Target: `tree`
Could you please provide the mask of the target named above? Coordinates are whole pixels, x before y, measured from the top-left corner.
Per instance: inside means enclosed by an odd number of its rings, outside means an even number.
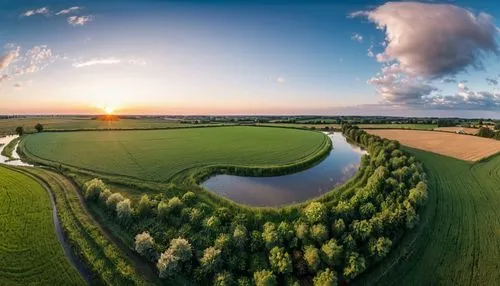
[[[269,261],[272,268],[278,273],[290,273],[292,270],[292,262],[290,256],[285,250],[284,248],[280,247],[275,247],[271,249],[269,256]]]
[[[280,244],[278,233],[277,233],[275,224],[271,222],[266,222],[263,227],[263,229],[262,238],[265,244],[265,245],[268,249]]]
[[[332,225],[332,231],[335,236],[339,237],[344,233],[345,229],[345,224],[343,219],[341,218],[336,220],[335,220],[333,224]]]
[[[108,189],[107,188],[103,190],[99,193],[99,199],[100,199],[102,203],[106,203],[107,199],[112,195],[112,192]]]
[[[365,263],[365,259],[357,253],[355,252],[351,252],[347,257],[347,264],[344,269],[344,276],[348,279],[352,279],[354,278],[364,271],[366,267]]]
[[[222,234],[219,234],[215,241],[214,246],[222,251],[227,252],[229,251],[231,244],[231,237],[230,235],[225,233],[220,233]]]
[[[43,125],[39,123],[38,122],[35,126],[35,128],[37,132],[42,132],[44,129]]]
[[[167,249],[164,253],[163,252],[158,260],[156,265],[159,272],[159,277],[161,278],[165,278],[173,276],[178,272],[179,268],[179,259],[177,256],[173,255],[173,253]]]
[[[182,197],[182,201],[185,205],[190,206],[192,206],[196,201],[196,194],[190,191],[188,192],[186,192]]]
[[[156,252],[154,239],[151,236],[148,231],[145,231],[135,236],[135,250],[141,255],[149,259],[154,260],[157,256]]]
[[[308,241],[306,240],[309,239],[309,225],[303,222],[300,222],[295,225],[295,231],[297,238],[298,238],[304,241]]]
[[[148,195],[146,194],[144,194],[141,198],[137,206],[137,209],[139,216],[144,217],[145,217],[151,214],[152,212],[152,204],[150,199]]]
[[[15,132],[17,135],[22,136],[24,133],[24,128],[21,126],[17,127],[16,126]]]
[[[122,224],[126,224],[131,221],[133,211],[131,206],[131,202],[128,198],[117,203],[116,208],[116,213],[119,220]]]
[[[294,236],[294,231],[291,225],[287,222],[283,221],[278,226],[277,230],[279,238],[284,241],[289,242]]]
[[[311,245],[305,247],[304,252],[304,258],[307,264],[309,269],[314,272],[317,271],[320,265],[321,261],[319,252],[317,248]]]
[[[203,255],[200,260],[200,264],[206,272],[213,272],[217,271],[219,267],[222,262],[221,257],[221,250],[218,249],[214,247],[208,247],[203,251]]]
[[[495,123],[495,130],[500,130],[500,122],[496,122],[498,123]]]
[[[491,138],[495,136],[495,132],[491,129],[487,127],[481,127],[478,132],[477,135],[481,137]]]
[[[258,252],[262,247],[263,245],[262,235],[259,231],[255,230],[251,232],[250,249],[252,253]]]
[[[84,197],[88,200],[96,200],[99,196],[101,192],[107,188],[103,181],[97,178],[95,178],[85,183],[83,188],[84,192]]]
[[[365,240],[369,238],[371,234],[372,230],[372,226],[371,225],[367,220],[363,220],[359,221],[355,220],[352,224],[351,226],[353,230],[353,234],[357,239],[361,240]]]
[[[325,225],[321,224],[316,224],[311,227],[311,236],[316,242],[321,243],[325,241],[328,237],[328,231]]]
[[[190,260],[192,257],[192,247],[190,243],[186,239],[182,238],[176,238],[178,239],[173,239],[171,240],[169,249],[171,250],[173,254],[179,258],[181,262],[185,262]]]
[[[233,239],[236,246],[237,247],[241,249],[242,248],[244,248],[246,243],[248,239],[247,235],[248,235],[246,227],[242,225],[237,225],[239,226],[236,226],[233,232]]]
[[[323,260],[327,265],[331,267],[336,266],[340,263],[342,256],[343,250],[343,246],[338,243],[335,239],[330,239],[329,241],[322,245],[321,250],[321,255]]]
[[[273,286],[277,285],[277,281],[276,277],[273,273],[273,272],[267,270],[264,270],[260,271],[254,272],[253,277],[254,275],[254,281],[256,286]]]
[[[106,205],[110,211],[116,211],[117,204],[125,199],[124,198],[120,193],[113,193],[113,194],[109,196],[109,197],[106,201]]]
[[[234,280],[230,272],[225,271],[225,272],[220,273],[216,274],[213,285],[216,286],[229,286],[234,285]]]
[[[157,214],[158,218],[163,219],[161,220],[166,220],[168,216],[169,213],[168,202],[167,202],[163,200],[159,202],[157,208]]]
[[[169,212],[175,213],[179,212],[182,208],[183,204],[181,200],[177,197],[172,197],[168,202],[168,206]]]
[[[325,207],[322,203],[318,202],[312,202],[304,209],[304,213],[309,222],[314,224],[315,223],[323,222],[325,220],[327,211]]]
[[[371,240],[369,244],[369,248],[370,254],[378,258],[382,258],[386,256],[390,251],[392,245],[392,241],[390,239],[383,237],[381,237],[375,240]]]
[[[337,284],[337,273],[328,268],[326,269],[318,272],[316,276],[313,279],[313,285],[316,286],[336,286]]]
[[[410,190],[409,193],[408,197],[409,201],[413,203],[413,205],[417,206],[421,206],[425,204],[426,201],[428,196],[427,193],[427,187],[425,183],[423,182],[419,182],[416,186],[416,187]]]

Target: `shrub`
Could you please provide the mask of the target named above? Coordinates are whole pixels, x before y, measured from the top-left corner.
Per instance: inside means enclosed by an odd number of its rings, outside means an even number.
[[[157,259],[156,258],[156,252],[154,239],[151,236],[148,231],[145,231],[135,236],[135,250],[141,255],[151,260]]]
[[[269,256],[269,261],[272,268],[278,273],[290,273],[292,270],[292,262],[289,254],[283,248],[277,247],[275,247],[271,249]]]
[[[129,199],[125,199],[125,200],[119,202],[116,206],[116,210],[117,216],[120,222],[123,224],[130,222],[132,215],[133,209],[132,211],[131,203]]]
[[[105,188],[107,189],[102,190],[99,195],[99,199],[104,203],[106,203],[107,199],[112,195],[112,193],[109,189]]]
[[[304,252],[304,260],[305,260],[307,264],[309,269],[313,272],[317,271],[321,263],[320,256],[319,252],[317,248],[311,245],[305,247]]]
[[[262,238],[265,244],[265,245],[268,249],[280,244],[280,240],[277,232],[275,224],[271,222],[266,222],[263,227],[263,229]]]
[[[258,271],[253,273],[254,278],[254,282],[256,286],[273,286],[277,285],[277,281],[276,277],[273,273],[273,272],[266,270],[261,270],[263,271]]]
[[[216,286],[229,286],[234,285],[234,280],[231,274],[230,273],[226,271],[227,272],[224,272],[216,274],[213,285]]]
[[[192,249],[191,245],[188,241],[188,240],[181,238],[176,238],[178,239],[173,239],[171,240],[169,249],[171,250],[174,255],[178,257],[181,262],[185,262],[191,259],[192,257]]]
[[[42,132],[44,129],[43,125],[39,123],[38,122],[35,126],[35,130],[38,132]]]
[[[314,224],[315,223],[323,222],[325,220],[326,216],[326,209],[322,203],[318,202],[312,202],[304,209],[304,213],[309,222]]]
[[[137,211],[140,217],[145,217],[151,214],[152,212],[152,204],[150,199],[148,195],[146,194],[144,194],[141,198],[137,206]]]
[[[84,184],[84,195],[85,199],[90,200],[96,200],[99,196],[101,191],[107,189],[105,184],[100,179],[96,178],[89,181]]]
[[[336,272],[331,270],[328,268],[326,269],[318,272],[316,276],[313,279],[313,285],[316,286],[333,286],[337,285],[337,276]]]
[[[112,211],[116,211],[117,204],[125,199],[124,198],[120,193],[114,193],[110,195],[106,201],[106,205],[108,209]]]
[[[186,192],[182,197],[182,201],[185,205],[190,206],[192,206],[196,201],[196,194],[190,191],[188,192]]]
[[[365,270],[366,266],[364,257],[360,256],[358,253],[354,252],[348,255],[347,260],[347,264],[344,269],[344,276],[348,279],[352,279],[356,277]]]
[[[160,201],[157,207],[157,214],[158,218],[162,220],[166,220],[168,216],[169,212],[168,204],[167,202],[162,200],[163,201]]]
[[[177,256],[173,255],[171,251],[167,250],[163,253],[162,253],[156,265],[159,272],[159,277],[161,278],[165,278],[173,276],[178,272],[179,268],[179,259]]]
[[[219,249],[223,251],[227,251],[230,247],[231,243],[231,236],[225,233],[221,233],[216,239],[214,245],[217,249]]]
[[[248,239],[247,234],[247,229],[246,227],[242,225],[237,225],[239,226],[236,226],[233,232],[233,239],[236,247],[237,246],[239,248],[243,248],[245,245]]]
[[[377,257],[378,258],[382,258],[386,256],[390,251],[392,245],[392,241],[390,239],[383,237],[381,237],[375,240],[371,240],[369,244],[369,248],[370,254]]]
[[[302,222],[298,222],[297,224],[296,222],[295,229],[296,237],[302,240],[307,240],[309,237],[309,227],[306,223]]]
[[[328,231],[326,227],[322,224],[316,224],[311,227],[311,236],[316,242],[321,243],[325,241],[328,237]]]
[[[182,209],[183,205],[182,201],[177,197],[172,197],[168,202],[168,208],[170,212],[176,213],[180,211]]]
[[[246,277],[240,277],[237,281],[236,285],[239,286],[252,286],[252,282],[250,278]]]
[[[218,230],[221,224],[220,220],[215,216],[211,216],[206,220],[205,225],[210,229],[216,231]]]
[[[220,266],[222,262],[221,255],[221,250],[218,249],[214,247],[208,247],[203,251],[203,255],[200,260],[200,264],[206,272],[213,272],[217,271]]]
[[[322,245],[321,250],[321,255],[323,260],[328,266],[332,267],[338,265],[340,262],[342,257],[343,249],[342,245],[339,245],[335,239],[330,239],[329,241]]]

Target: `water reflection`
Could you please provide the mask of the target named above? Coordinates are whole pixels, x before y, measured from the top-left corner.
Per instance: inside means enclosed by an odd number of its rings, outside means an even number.
[[[7,157],[2,155],[1,154],[4,148],[13,140],[19,137],[17,136],[19,135],[9,135],[11,136],[0,137],[0,163],[9,165],[18,166],[33,166],[33,165],[22,162],[18,153],[17,152],[18,142],[16,145],[12,153],[12,158]]]
[[[360,159],[366,152],[357,146],[348,143],[341,133],[335,133],[329,135],[333,143],[334,148],[327,157],[319,164],[307,170],[293,174],[273,177],[247,177],[228,175],[217,175],[212,177],[205,181],[202,185],[209,190],[228,198],[236,202],[254,206],[275,206],[289,204],[307,200],[311,198],[316,197],[329,191],[338,185],[342,184],[354,175],[359,167]]]

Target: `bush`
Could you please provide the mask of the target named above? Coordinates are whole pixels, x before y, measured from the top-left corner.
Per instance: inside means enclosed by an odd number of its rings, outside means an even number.
[[[106,188],[107,189],[102,190],[99,195],[99,200],[100,198],[101,202],[105,204],[107,200],[112,194],[112,192],[110,190]]]
[[[254,278],[254,282],[256,286],[273,286],[277,285],[277,282],[276,277],[271,271],[265,270],[261,270],[263,271],[258,271],[253,274]]]
[[[186,192],[182,197],[182,201],[185,205],[190,206],[194,205],[194,204],[196,201],[196,195],[192,192],[188,191],[190,192]]]
[[[172,197],[168,202],[168,206],[169,212],[176,213],[177,213],[182,209],[183,205],[182,201],[177,197]]]
[[[159,272],[159,277],[162,278],[172,277],[173,276],[178,272],[179,268],[179,259],[177,256],[173,255],[171,251],[167,250],[163,253],[162,253],[156,265]]]
[[[386,256],[390,251],[392,245],[392,241],[390,239],[383,237],[381,237],[375,240],[371,240],[369,244],[369,248],[370,254],[378,258],[382,258]]]
[[[106,186],[100,179],[96,178],[89,181],[84,184],[84,195],[85,199],[90,200],[96,200],[99,196],[101,192],[102,191],[108,188]]]
[[[492,138],[495,136],[495,132],[491,129],[487,127],[481,127],[478,132],[477,135],[481,137]]]
[[[203,255],[200,260],[200,264],[206,272],[216,272],[219,268],[222,262],[221,255],[221,250],[214,247],[208,247],[203,251]]]
[[[248,239],[247,235],[247,229],[246,227],[242,225],[239,225],[234,229],[233,234],[233,239],[236,247],[240,248],[244,248],[246,243]]]
[[[321,243],[328,239],[328,232],[327,227],[321,224],[316,224],[311,227],[311,238],[315,240],[316,242]]]
[[[192,257],[192,247],[188,240],[181,238],[176,238],[178,239],[173,239],[171,240],[169,249],[171,250],[174,255],[178,257],[181,262],[185,262],[190,260]]]
[[[356,277],[365,270],[366,266],[364,257],[361,256],[357,253],[353,252],[348,255],[347,260],[347,264],[345,268],[344,269],[344,276],[348,279],[353,279]]]
[[[312,272],[316,272],[318,269],[320,265],[321,261],[319,252],[317,248],[311,245],[305,247],[304,252],[304,259],[307,263],[308,267]]]
[[[148,195],[146,194],[144,194],[141,198],[137,206],[137,211],[139,216],[144,217],[149,216],[152,212],[152,204],[150,199]]]
[[[318,272],[316,276],[313,279],[313,285],[316,286],[333,286],[337,285],[337,274],[333,271],[328,268],[326,269]]]
[[[39,123],[38,122],[35,126],[35,130],[38,132],[42,132],[44,129],[43,125]]]
[[[230,273],[226,271],[227,272],[224,272],[216,274],[213,285],[216,286],[229,286],[234,285],[234,280],[231,274]]]
[[[275,224],[271,222],[266,222],[263,227],[263,229],[262,238],[265,244],[265,246],[269,249],[273,247],[281,244]]]
[[[309,222],[315,224],[313,223],[318,223],[323,222],[326,218],[326,209],[322,203],[318,202],[312,202],[304,209],[304,213]]]
[[[272,268],[278,273],[290,273],[292,270],[292,262],[290,257],[288,253],[281,247],[275,247],[271,249],[269,256],[269,261]]]
[[[131,205],[131,203],[129,199],[125,199],[125,200],[119,202],[116,206],[117,218],[118,216],[119,221],[123,224],[129,223],[132,217],[132,213],[133,211]]]
[[[323,260],[327,265],[331,267],[336,266],[340,263],[342,256],[343,250],[343,246],[337,243],[338,242],[334,239],[330,239],[329,241],[322,245],[321,250],[321,255]]]
[[[141,255],[151,260],[155,260],[157,255],[156,253],[155,244],[154,240],[149,233],[145,231],[135,236],[135,250]]]
[[[106,205],[108,209],[112,211],[116,211],[117,209],[117,204],[125,199],[120,193],[114,193],[110,195],[106,201]]]

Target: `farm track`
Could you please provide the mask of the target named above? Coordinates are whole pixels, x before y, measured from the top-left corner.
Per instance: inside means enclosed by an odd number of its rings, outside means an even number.
[[[500,211],[498,207],[500,203],[500,155],[483,162],[472,165],[466,162],[422,151],[411,149],[410,152],[423,162],[429,176],[429,202],[421,216],[421,224],[414,230],[406,235],[402,242],[383,263],[360,279],[357,284],[366,285],[375,283],[379,285],[500,285]]]

